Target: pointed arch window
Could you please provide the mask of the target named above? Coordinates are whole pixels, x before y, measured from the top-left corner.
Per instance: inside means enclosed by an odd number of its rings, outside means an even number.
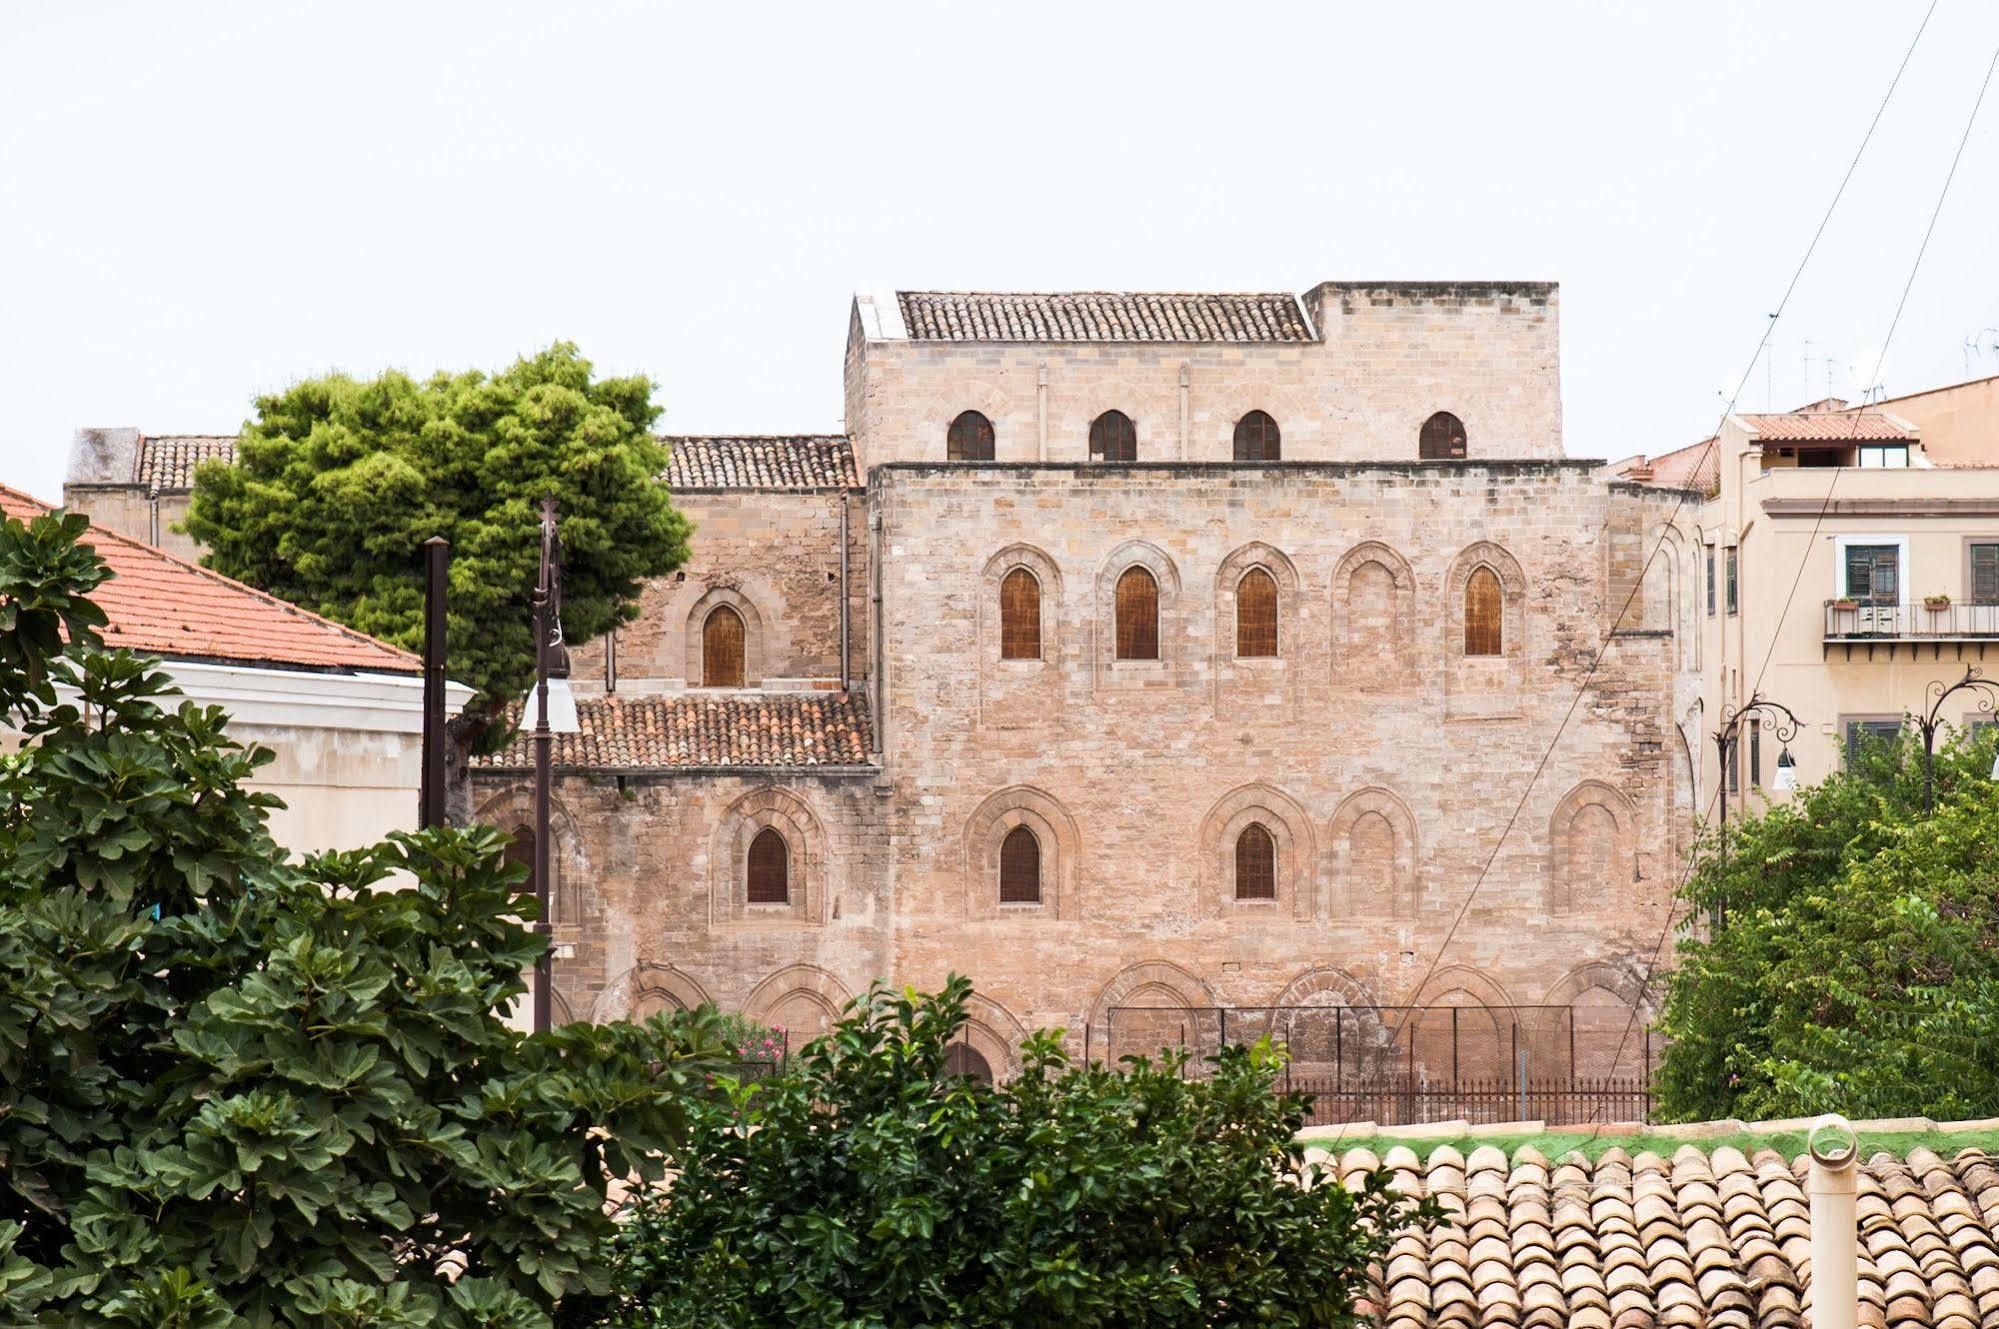
[[[747,868],[747,901],[751,904],[772,904],[781,905],[789,903],[789,859],[788,846],[782,834],[773,828],[767,827],[757,833],[750,845]]]
[[[999,882],[999,896],[1001,904],[1037,904],[1041,902],[1041,846],[1034,832],[1023,824],[1008,832],[1001,844]]]
[[[947,435],[947,459],[951,461],[987,462],[995,459],[995,434],[993,425],[985,415],[975,410],[967,410],[958,415],[950,424]]]
[[[718,605],[704,618],[702,630],[702,683],[703,687],[738,688],[745,686],[745,626],[741,615],[729,605]]]
[[[1499,577],[1490,567],[1482,565],[1473,570],[1466,582],[1464,594],[1464,651],[1467,656],[1499,656],[1503,654],[1503,593]]]
[[[1278,656],[1278,595],[1275,580],[1266,569],[1255,567],[1246,572],[1238,583],[1236,597],[1237,630],[1236,639],[1236,655],[1240,658],[1265,658]]]
[[[1280,459],[1281,441],[1278,425],[1268,413],[1258,409],[1249,412],[1238,421],[1234,431],[1234,460],[1239,461],[1276,461]]]
[[[1133,566],[1123,572],[1116,583],[1115,608],[1116,658],[1120,660],[1157,660],[1159,656],[1158,612],[1159,594],[1157,581],[1145,567]]]
[[[1133,462],[1137,461],[1135,427],[1133,421],[1123,412],[1113,409],[1100,415],[1091,425],[1089,443],[1091,460],[1107,462]]]
[[[1461,460],[1467,457],[1467,435],[1464,425],[1456,416],[1446,411],[1439,411],[1430,416],[1422,425],[1419,437],[1419,458],[1425,460]]]
[[[518,894],[537,895],[535,837],[532,827],[522,826],[517,828],[507,843],[503,856],[508,864],[517,864],[526,870],[527,876],[515,889]]]
[[[1260,823],[1250,823],[1238,836],[1235,847],[1235,895],[1238,900],[1270,900],[1276,898],[1276,848],[1274,839],[1268,829]]]
[[[1000,620],[1001,660],[1037,660],[1041,658],[1041,589],[1038,579],[1026,567],[1015,567],[1004,576],[1000,588]]]
[[[945,1075],[975,1080],[989,1085],[995,1081],[989,1061],[977,1050],[962,1042],[951,1044],[947,1052],[944,1068]]]

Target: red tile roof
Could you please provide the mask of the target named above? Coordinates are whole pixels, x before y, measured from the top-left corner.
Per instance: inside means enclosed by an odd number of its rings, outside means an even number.
[[[873,738],[865,705],[859,694],[834,692],[733,693],[702,691],[667,695],[617,695],[577,698],[580,733],[555,735],[553,761],[559,767],[575,769],[667,770],[679,768],[748,767],[797,768],[866,766]],[[474,765],[488,769],[519,770],[533,767],[532,739],[523,732],[502,752],[475,759]]]
[[[109,620],[102,634],[106,645],[182,660],[221,661],[323,671],[420,674],[422,661],[417,656],[142,543],[93,525],[84,543],[94,546],[113,574],[92,596]],[[25,521],[53,509],[27,495],[0,485],[0,514]]]
[[[191,490],[195,468],[206,461],[219,458],[227,463],[233,463],[237,439],[235,435],[178,435],[174,436],[142,436],[139,446],[136,481],[149,492],[178,492]]]
[[[1918,433],[1906,422],[1881,412],[1831,412],[1814,410],[1780,414],[1745,415],[1740,418],[1752,427],[1761,442],[1822,442],[1839,443],[1917,440]]]
[[[1711,496],[1718,492],[1719,448],[1715,439],[1709,439],[1653,458],[1635,457],[1613,464],[1612,471],[1621,478],[1661,488],[1693,490]]]
[[[854,488],[860,485],[850,441],[843,435],[804,435],[800,436],[663,436],[669,451],[667,482],[671,490],[728,489],[768,490]]]
[[[1316,340],[1295,297],[1287,293],[1133,293],[1121,292],[1003,293],[902,291],[896,293],[908,336],[914,340],[966,342],[1078,342],[1243,343],[1308,342]]]

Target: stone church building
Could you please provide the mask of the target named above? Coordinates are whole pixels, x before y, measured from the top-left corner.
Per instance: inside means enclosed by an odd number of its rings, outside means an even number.
[[[1691,751],[1680,722],[1698,691],[1674,563],[1635,584],[1675,497],[1564,454],[1559,386],[1558,293],[1553,283],[1328,283],[1293,294],[911,293],[854,302],[845,351],[845,435],[671,438],[670,488],[696,526],[688,565],[646,589],[641,620],[574,655],[582,732],[558,739],[553,851],[558,1014],[601,1019],[710,1000],[806,1035],[879,976],[924,987],[958,970],[977,982],[972,1061],[1004,1075],[1024,1030],[1056,1024],[1100,1040],[1123,1008],[1322,1005],[1575,1006],[1577,1018],[1623,1027],[1664,920],[1692,818]],[[474,772],[478,816],[508,831],[529,824],[531,751],[524,740]]]

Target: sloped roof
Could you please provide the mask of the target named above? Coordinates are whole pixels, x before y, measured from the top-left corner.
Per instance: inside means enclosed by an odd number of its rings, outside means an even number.
[[[137,461],[137,483],[149,492],[175,492],[191,490],[195,468],[212,458],[233,463],[237,438],[233,435],[161,435],[141,437]]]
[[[778,436],[664,436],[662,440],[669,448],[667,482],[671,490],[716,489],[766,490],[852,488],[860,484],[851,444],[845,435],[786,435]]]
[[[1385,1164],[1404,1194],[1435,1196],[1452,1220],[1429,1233],[1403,1233],[1376,1269],[1368,1307],[1385,1329],[1656,1329],[1803,1329],[1810,1241],[1805,1158],[1790,1162],[1776,1149],[1702,1148],[1690,1142],[1669,1155],[1611,1148],[1591,1163],[1580,1151],[1551,1159],[1532,1147],[1435,1148],[1424,1161],[1409,1147],[1346,1149],[1335,1162],[1343,1179]],[[1941,1153],[1916,1147],[1904,1158],[1877,1152],[1859,1170],[1861,1325],[1884,1329],[1990,1329],[1999,1319],[1999,1167],[1981,1148]]]
[[[91,595],[109,619],[102,634],[105,644],[175,659],[226,662],[322,671],[420,674],[420,657],[142,543],[92,524],[85,542],[95,547],[114,575]],[[0,485],[0,513],[25,521],[53,509],[27,495]]]
[[[909,339],[922,341],[1011,342],[1286,343],[1316,340],[1295,297],[1287,293],[1153,293],[1125,292],[1018,293],[899,291],[897,297]]]
[[[577,699],[579,733],[555,735],[552,758],[555,766],[573,769],[670,770],[679,768],[760,767],[795,769],[866,766],[873,743],[866,705],[859,694],[835,692],[735,692],[701,691],[667,695],[612,695]],[[475,759],[475,765],[490,769],[524,770],[533,766],[532,738],[522,732],[502,752]]]
[[[1693,490],[1711,496],[1718,492],[1719,466],[1719,449],[1715,438],[1710,439],[1654,457],[1633,457],[1613,464],[1612,471],[1620,478],[1661,488]]]
[[[1752,427],[1761,442],[1830,442],[1837,443],[1917,440],[1917,432],[1908,423],[1888,414],[1879,412],[1844,412],[1805,410],[1791,413],[1746,415],[1739,417]]]

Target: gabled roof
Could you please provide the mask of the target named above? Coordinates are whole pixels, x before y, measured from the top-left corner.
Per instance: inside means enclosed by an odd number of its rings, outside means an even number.
[[[94,547],[114,575],[91,594],[109,620],[102,634],[105,645],[183,660],[213,661],[320,671],[420,674],[420,657],[139,542],[92,524],[84,542]],[[52,510],[49,505],[0,485],[0,513],[24,521]]]
[[[1884,412],[1842,412],[1805,410],[1791,413],[1742,415],[1737,417],[1751,427],[1761,442],[1817,442],[1840,443],[1891,441],[1916,441],[1918,432],[1907,422]]]
[[[671,490],[732,489],[767,490],[853,488],[860,485],[851,443],[844,435],[785,435],[781,436],[663,436],[670,451],[666,479]]]
[[[989,342],[1276,343],[1315,341],[1315,337],[1295,297],[1287,293],[1158,293],[1122,292],[1016,293],[899,291],[897,298],[909,339],[920,341]]]
[[[192,490],[194,472],[199,465],[214,458],[233,464],[237,438],[233,435],[163,435],[141,436],[136,477],[138,484],[149,492],[179,492]]]
[[[577,698],[579,733],[554,735],[553,764],[568,769],[661,770],[737,767],[800,769],[866,766],[871,758],[872,734],[865,703],[857,692],[735,692],[703,691],[663,695],[613,695]],[[532,738],[522,732],[501,752],[473,760],[476,767],[517,771],[533,767]]]
[[[1592,1161],[1579,1151],[1552,1158],[1531,1147],[1436,1148],[1421,1162],[1410,1147],[1346,1149],[1335,1161],[1343,1179],[1383,1165],[1395,1170],[1398,1191],[1436,1197],[1451,1216],[1448,1226],[1400,1235],[1374,1274],[1366,1311],[1387,1329],[1802,1329],[1808,1297],[1809,1203],[1803,1184],[1809,1165],[1770,1148],[1701,1147],[1690,1143],[1664,1155],[1611,1148]],[[1859,1169],[1860,1324],[1891,1329],[1982,1329],[1999,1324],[1999,1168],[1981,1147],[1939,1153],[1919,1146],[1903,1157],[1877,1152]]]
[[[1718,493],[1719,449],[1716,438],[1709,439],[1656,457],[1633,457],[1613,464],[1611,470],[1620,478],[1661,488],[1693,490],[1709,496]]]

